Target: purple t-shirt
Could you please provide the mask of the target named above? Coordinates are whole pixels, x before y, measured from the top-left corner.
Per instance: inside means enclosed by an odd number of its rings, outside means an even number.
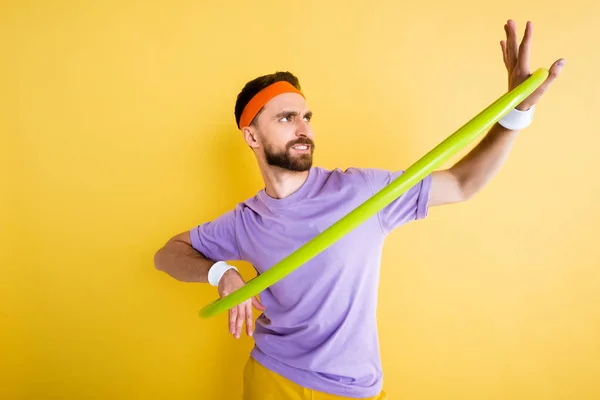
[[[263,366],[304,387],[336,395],[357,398],[375,396],[381,391],[383,384],[376,317],[380,262],[385,236],[397,226],[427,216],[431,176],[427,177],[385,208],[300,267],[261,293],[260,298],[267,310],[257,319],[254,337],[255,345],[250,355]],[[192,246],[207,258],[215,261],[242,260],[251,263],[260,274],[309,241],[362,203],[403,173],[376,169],[353,168],[329,170],[313,166],[304,185],[285,199],[273,199],[263,190],[216,219],[191,229]]]

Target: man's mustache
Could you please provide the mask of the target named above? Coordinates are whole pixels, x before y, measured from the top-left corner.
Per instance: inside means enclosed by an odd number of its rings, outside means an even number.
[[[290,148],[296,145],[309,145],[314,148],[314,143],[311,139],[307,138],[301,138],[293,142],[291,142],[288,146],[288,148]]]

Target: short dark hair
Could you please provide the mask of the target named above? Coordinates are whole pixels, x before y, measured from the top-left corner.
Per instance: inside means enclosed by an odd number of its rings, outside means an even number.
[[[296,89],[301,90],[301,87],[298,78],[288,71],[283,72],[279,71],[272,74],[264,75],[256,78],[251,81],[247,82],[242,91],[238,94],[235,106],[235,111],[236,125],[239,126],[242,113],[248,103],[258,92],[276,82],[281,81],[286,81],[293,85]],[[257,118],[260,114],[260,110],[253,120],[251,124],[254,124]]]

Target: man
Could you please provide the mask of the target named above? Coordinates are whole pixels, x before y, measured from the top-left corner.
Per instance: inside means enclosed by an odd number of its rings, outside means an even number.
[[[229,310],[229,332],[239,339],[245,322],[246,334],[254,335],[255,345],[244,371],[244,400],[295,399],[384,398],[376,319],[376,304],[381,252],[385,236],[398,226],[426,216],[429,207],[464,201],[470,198],[492,179],[504,162],[520,130],[530,124],[534,106],[562,70],[565,60],[559,59],[552,65],[547,81],[490,130],[483,140],[465,157],[449,169],[434,172],[367,221],[283,279],[261,293],[260,300],[253,298]],[[221,217],[173,237],[155,256],[156,268],[179,280],[189,282],[211,282],[223,297],[243,286],[245,282],[234,267],[227,264],[227,260],[244,260],[250,262],[260,274],[320,233],[403,173],[382,170],[353,168],[329,170],[312,166],[312,157],[315,147],[314,134],[310,122],[312,115],[295,76],[287,72],[279,72],[249,81],[238,96],[235,108],[236,121],[247,144],[254,152],[266,187]],[[529,55],[533,26],[528,21],[522,43],[518,47],[515,23],[510,19],[505,26],[506,40],[501,41],[504,62],[508,72],[509,91],[530,77]],[[252,306],[262,311],[253,333]]]

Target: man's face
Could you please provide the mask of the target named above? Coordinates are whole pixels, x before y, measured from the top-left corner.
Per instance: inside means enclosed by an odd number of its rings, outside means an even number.
[[[312,165],[312,156],[315,148],[313,140],[314,134],[310,124],[312,113],[307,107],[305,100],[302,96],[296,93],[284,93],[270,100],[263,108],[257,119],[258,133],[258,140],[263,150],[266,162],[270,165],[293,171],[308,171]]]

